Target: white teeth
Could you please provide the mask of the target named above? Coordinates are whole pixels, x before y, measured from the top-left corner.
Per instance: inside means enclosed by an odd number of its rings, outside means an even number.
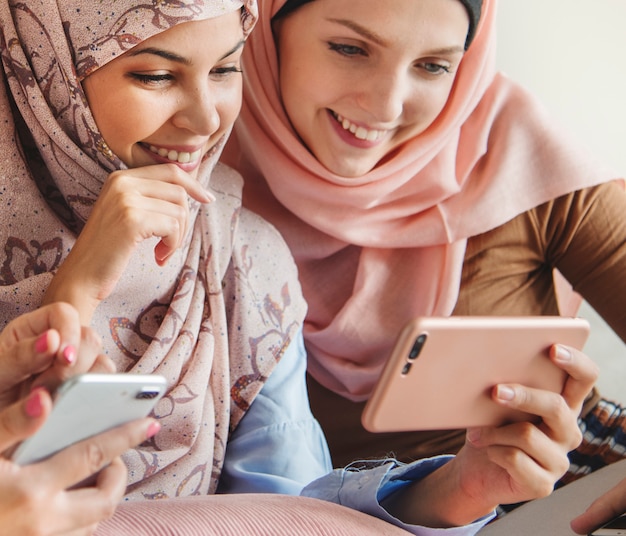
[[[200,158],[202,151],[200,150],[194,151],[193,153],[185,152],[179,152],[175,150],[170,150],[163,148],[158,148],[153,145],[149,146],[150,151],[164,158],[166,158],[174,162],[183,163],[187,163],[194,162]]]
[[[364,127],[356,125],[351,122],[347,119],[337,114],[334,114],[337,120],[341,125],[344,129],[350,132],[358,139],[370,141],[375,141],[383,137],[386,131],[378,130],[369,130]]]

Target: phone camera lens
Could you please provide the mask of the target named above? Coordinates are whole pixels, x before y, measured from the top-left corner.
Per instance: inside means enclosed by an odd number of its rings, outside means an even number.
[[[415,340],[408,357],[411,361],[417,358],[428,336],[425,333],[421,333]]]
[[[159,392],[155,390],[149,389],[145,389],[136,394],[135,398],[138,399],[153,399],[158,396]]]

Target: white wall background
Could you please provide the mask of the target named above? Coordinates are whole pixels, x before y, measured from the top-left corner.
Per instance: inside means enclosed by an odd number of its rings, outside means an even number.
[[[626,0],[500,0],[498,8],[498,68],[536,93],[554,114],[556,119],[573,131],[578,137],[626,177]],[[587,354],[600,364],[601,372],[598,384],[605,396],[626,402],[626,347],[586,304],[579,314],[592,320],[592,335],[586,348]]]

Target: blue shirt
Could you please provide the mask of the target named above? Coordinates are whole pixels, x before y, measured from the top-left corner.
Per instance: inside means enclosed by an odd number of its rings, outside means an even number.
[[[406,524],[390,515],[380,504],[388,495],[413,481],[419,480],[446,462],[450,457],[444,456],[417,461],[406,465],[388,459],[372,469],[354,470],[349,467],[333,471],[329,451],[323,432],[310,411],[305,379],[306,359],[302,332],[287,350],[247,412],[231,436],[227,445],[224,464],[217,493],[256,493],[263,492],[316,497],[356,509],[390,522],[414,534],[440,534],[442,530]],[[473,535],[494,516],[490,515],[470,525],[444,530],[449,535]]]

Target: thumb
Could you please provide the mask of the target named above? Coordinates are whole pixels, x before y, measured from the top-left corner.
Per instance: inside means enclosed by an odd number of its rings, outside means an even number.
[[[44,423],[52,408],[52,400],[48,391],[41,387],[32,390],[30,394],[25,398],[0,411],[0,452],[3,452],[12,447],[24,439],[34,434]]]

